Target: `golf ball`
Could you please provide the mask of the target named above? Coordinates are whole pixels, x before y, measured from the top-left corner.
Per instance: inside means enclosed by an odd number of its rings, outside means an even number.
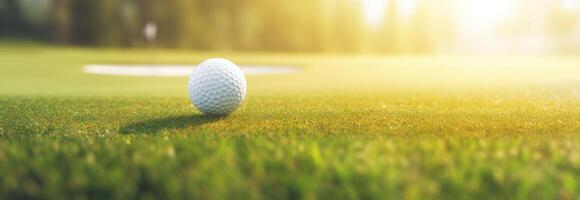
[[[245,98],[246,92],[246,81],[243,73],[237,65],[225,59],[219,58],[213,58],[205,61],[198,65],[193,71],[190,76],[188,84],[188,92],[194,106],[198,108],[202,112],[207,115],[226,115],[234,111],[241,105]]]

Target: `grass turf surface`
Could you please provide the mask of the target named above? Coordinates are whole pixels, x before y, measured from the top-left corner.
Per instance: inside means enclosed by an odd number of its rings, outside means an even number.
[[[225,118],[208,118],[193,109],[186,95],[186,78],[157,78],[89,75],[81,72],[82,65],[94,63],[148,63],[152,61],[149,51],[50,47],[34,44],[30,46],[8,44],[0,47],[0,192],[0,198],[162,198],[188,199],[199,198],[254,199],[267,198],[387,198],[422,199],[427,198],[500,199],[575,199],[580,197],[580,117],[579,101],[580,58],[570,57],[396,57],[247,53],[214,53],[160,50],[153,61],[160,63],[195,63],[209,57],[227,57],[239,63],[256,64],[293,64],[303,68],[300,74],[248,77],[248,99],[238,111]]]

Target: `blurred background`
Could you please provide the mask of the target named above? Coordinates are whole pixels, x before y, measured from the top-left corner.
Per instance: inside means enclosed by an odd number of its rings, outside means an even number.
[[[142,32],[147,23],[155,23],[158,31],[156,46],[163,48],[178,48],[202,50],[241,51],[285,51],[398,54],[437,53],[580,53],[580,0],[281,0],[0,0],[0,38],[4,40],[19,39],[32,39],[58,44],[132,48],[148,46]]]

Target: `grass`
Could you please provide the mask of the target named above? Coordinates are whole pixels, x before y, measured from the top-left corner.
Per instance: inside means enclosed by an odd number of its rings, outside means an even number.
[[[195,63],[209,57],[227,57],[239,63],[262,64],[293,64],[303,68],[300,74],[248,77],[248,99],[239,110],[225,118],[207,118],[191,107],[186,94],[186,78],[115,77],[83,74],[80,67],[90,63],[151,63],[150,52],[137,50],[95,49],[8,44],[0,46],[0,173],[0,199],[48,198],[161,199],[385,199],[580,199],[580,67],[580,57],[547,56],[541,57],[359,56],[292,54],[198,52],[159,50],[154,63]]]

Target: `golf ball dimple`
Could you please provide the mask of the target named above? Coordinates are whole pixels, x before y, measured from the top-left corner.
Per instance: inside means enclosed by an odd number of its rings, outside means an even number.
[[[234,111],[241,105],[245,98],[246,92],[246,81],[243,73],[237,65],[225,59],[219,58],[213,58],[205,61],[198,65],[193,71],[190,76],[188,84],[188,91],[193,105],[206,115],[226,115]]]

